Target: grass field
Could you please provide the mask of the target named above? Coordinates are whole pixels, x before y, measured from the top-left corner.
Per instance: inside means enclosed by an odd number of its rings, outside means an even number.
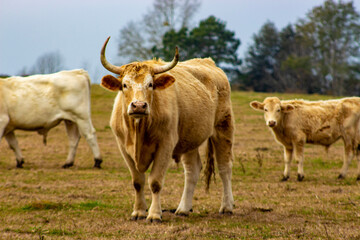
[[[184,177],[181,165],[172,164],[167,173],[162,194],[163,222],[159,224],[152,224],[145,221],[129,221],[134,199],[130,173],[120,155],[108,123],[115,95],[94,84],[92,88],[92,121],[97,131],[98,140],[104,159],[102,170],[93,169],[93,156],[83,137],[81,140],[75,161],[75,166],[70,169],[62,169],[67,153],[67,137],[63,123],[48,133],[48,146],[43,146],[42,137],[33,132],[16,131],[16,134],[25,158],[24,169],[17,169],[14,154],[3,140],[1,144],[0,165],[0,239],[360,239],[360,182],[356,180],[356,161],[352,162],[347,178],[343,180],[336,179],[342,164],[343,147],[341,141],[331,147],[329,157],[326,157],[324,149],[320,146],[306,145],[304,166],[305,176],[304,182],[296,182],[296,163],[292,164],[290,179],[286,182],[280,182],[284,166],[282,147],[274,142],[272,135],[265,125],[262,113],[252,110],[248,103],[253,100],[260,100],[273,94],[246,92],[236,92],[232,94],[234,112],[236,119],[236,139],[234,149],[235,156],[232,179],[235,202],[235,209],[233,215],[221,215],[217,213],[220,206],[222,188],[219,176],[211,184],[209,193],[205,193],[203,179],[198,183],[193,200],[193,212],[187,217],[175,216],[170,210],[176,208],[182,195]],[[324,96],[314,95],[275,94],[283,99],[301,98],[314,100],[329,98]],[[149,207],[150,204],[150,190],[146,186],[146,196]]]

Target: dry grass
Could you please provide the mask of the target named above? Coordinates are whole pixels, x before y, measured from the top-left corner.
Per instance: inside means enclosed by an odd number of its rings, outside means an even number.
[[[325,151],[320,146],[306,146],[305,165],[305,178],[303,182],[296,182],[296,164],[293,164],[291,176],[288,182],[280,182],[283,167],[282,148],[274,142],[271,133],[266,129],[262,114],[251,110],[248,103],[254,99],[260,100],[272,94],[233,92],[233,106],[237,124],[233,176],[233,189],[236,207],[233,215],[219,215],[221,192],[221,183],[219,177],[210,185],[210,194],[205,193],[202,180],[197,186],[193,203],[194,212],[188,217],[176,216],[168,210],[176,208],[181,196],[183,185],[182,166],[172,165],[167,174],[162,195],[163,224],[151,224],[144,221],[133,222],[129,220],[133,202],[133,191],[129,172],[119,153],[108,123],[111,111],[114,95],[97,86],[93,86],[92,99],[93,123],[97,130],[98,140],[104,157],[103,170],[93,169],[92,153],[83,138],[80,143],[74,167],[66,170],[61,169],[67,154],[67,138],[63,124],[49,132],[48,146],[42,146],[42,138],[37,133],[17,131],[17,136],[25,158],[24,169],[15,169],[15,157],[4,140],[1,144],[0,165],[0,239],[271,239],[360,239],[360,183],[356,181],[356,163],[352,163],[347,179],[341,180],[336,179],[342,163],[342,144],[338,143],[330,149],[329,160],[325,155]],[[319,99],[324,96],[308,96],[275,94],[284,99],[296,98]],[[150,191],[146,189],[146,197],[150,205]]]

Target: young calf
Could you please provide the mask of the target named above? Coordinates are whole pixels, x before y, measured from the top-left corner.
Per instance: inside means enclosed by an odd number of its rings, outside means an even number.
[[[359,146],[359,130],[360,108],[360,98],[355,97],[324,101],[315,101],[295,100],[281,101],[276,97],[268,97],[261,103],[257,101],[250,102],[250,105],[253,109],[263,111],[266,123],[270,128],[277,142],[283,145],[285,165],[283,181],[286,181],[289,177],[290,165],[293,155],[298,162],[298,181],[302,181],[304,177],[303,164],[303,152],[305,143],[319,144],[328,147],[341,138],[344,143],[344,162],[340,173],[339,178],[345,178],[350,162],[355,154],[357,157],[358,163],[357,180],[360,180],[360,161],[358,148]]]

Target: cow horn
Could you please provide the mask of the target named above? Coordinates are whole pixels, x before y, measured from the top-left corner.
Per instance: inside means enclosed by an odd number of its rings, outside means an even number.
[[[101,54],[100,58],[101,62],[104,67],[105,68],[111,72],[118,74],[121,74],[122,72],[122,71],[121,67],[120,67],[113,65],[106,60],[105,54],[105,50],[108,42],[110,38],[110,35],[106,40],[101,50]]]
[[[161,66],[154,67],[153,72],[154,70],[154,74],[158,74],[168,71],[174,67],[175,67],[179,60],[178,46],[177,48],[176,46],[175,51],[175,55],[172,61],[169,63],[165,65]]]

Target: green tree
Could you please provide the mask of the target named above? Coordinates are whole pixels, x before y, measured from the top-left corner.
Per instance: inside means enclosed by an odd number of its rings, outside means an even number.
[[[284,91],[292,92],[297,91],[303,87],[297,82],[295,77],[291,70],[290,72],[288,68],[284,67],[282,63],[288,58],[290,54],[294,52],[296,47],[295,43],[296,41],[296,33],[292,25],[290,24],[280,31],[278,35],[278,51],[275,56],[274,70],[278,81]]]
[[[297,31],[302,39],[302,44],[311,49],[310,55],[311,59],[312,73],[320,80],[322,88],[329,89],[331,94],[338,95],[345,95],[346,84],[353,84],[357,82],[349,78],[357,75],[350,73],[359,62],[360,56],[360,15],[355,9],[352,1],[346,3],[342,1],[336,2],[332,0],[328,0],[321,6],[315,7],[312,11],[307,14],[307,18],[301,20],[297,26]]]
[[[289,24],[280,32],[279,37],[279,51],[277,55],[277,59],[276,70],[278,73],[279,79],[285,87],[285,91],[290,92],[298,92],[309,93],[320,92],[320,85],[318,80],[312,75],[311,68],[311,58],[309,54],[311,52],[306,46],[301,44],[302,40],[295,30],[293,26]]]
[[[245,83],[247,86],[251,87],[256,91],[270,92],[277,91],[283,91],[285,86],[281,86],[281,81],[280,83],[276,72],[277,56],[279,52],[279,48],[280,44],[279,39],[279,33],[275,26],[272,22],[268,21],[263,25],[258,34],[255,34],[253,37],[254,43],[248,48],[245,59],[246,62],[244,71],[246,71],[247,79]]]
[[[154,56],[160,57],[164,59],[172,59],[174,55],[174,50],[176,46],[180,49],[179,50],[180,60],[183,61],[189,59],[191,59],[193,55],[192,52],[193,52],[192,41],[189,36],[189,32],[187,28],[185,27],[177,31],[173,29],[165,33],[162,41],[162,48],[157,48],[157,46],[154,46],[152,50]]]
[[[199,26],[195,27],[190,32],[188,28],[183,28],[178,31],[171,30],[166,33],[163,38],[163,48],[153,48],[154,55],[156,55],[166,59],[170,59],[173,57],[175,45],[180,48],[180,56],[181,60],[185,60],[193,58],[200,58],[211,57],[217,65],[221,66],[229,75],[229,77],[233,79],[239,76],[240,73],[239,68],[241,61],[238,57],[237,50],[240,45],[240,40],[236,38],[234,32],[226,29],[226,24],[222,21],[213,16],[211,16],[206,19],[199,22]]]
[[[233,66],[238,65],[241,63],[236,52],[240,44],[240,40],[235,37],[235,32],[226,29],[226,25],[222,20],[218,19],[213,16],[211,16],[206,19],[200,22],[199,26],[193,29],[190,33],[190,37],[192,44],[192,57],[211,57],[218,64],[229,64]]]

